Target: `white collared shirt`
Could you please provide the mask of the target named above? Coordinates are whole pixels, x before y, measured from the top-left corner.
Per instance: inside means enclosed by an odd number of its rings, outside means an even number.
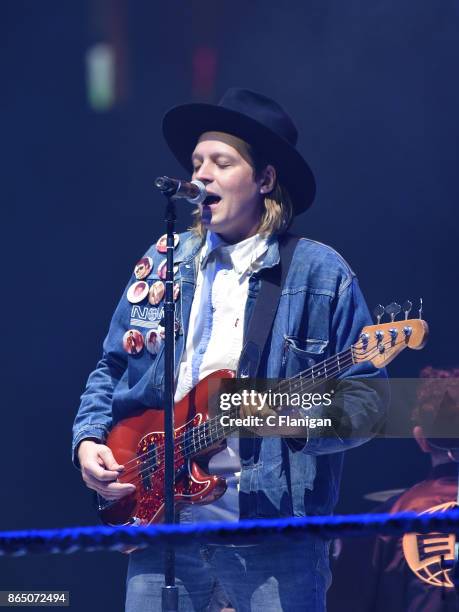
[[[196,288],[191,309],[186,345],[179,368],[175,396],[175,403],[183,398],[196,384],[210,373],[220,369],[237,369],[243,341],[244,317],[250,275],[261,267],[268,245],[267,239],[257,234],[236,244],[227,244],[219,235],[208,232],[200,257]],[[237,494],[240,466],[237,437],[230,437],[227,441],[227,448],[211,458],[209,465],[210,473],[223,475],[227,480],[228,488],[223,497],[211,504],[203,506],[189,506],[181,513],[181,520],[193,522],[205,520],[237,520],[239,515]]]
[[[268,249],[267,240],[258,234],[236,244],[231,245],[226,243],[216,234],[208,232],[206,241],[201,253],[196,288],[191,310],[186,345],[179,368],[175,397],[176,402],[183,398],[198,382],[212,372],[225,368],[236,370],[242,348],[244,323],[244,314],[250,274],[260,268],[263,256]]]

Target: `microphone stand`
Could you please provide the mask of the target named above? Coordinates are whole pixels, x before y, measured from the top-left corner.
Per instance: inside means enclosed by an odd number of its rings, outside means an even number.
[[[192,181],[195,194],[187,192],[192,187],[189,183],[163,176],[156,179],[154,184],[163,194],[166,198],[167,202],[165,219],[167,240],[165,303],[165,366],[164,389],[165,476],[164,481],[165,522],[171,524],[175,522],[174,494],[175,484],[174,409],[175,365],[175,305],[173,297],[174,273],[173,267],[174,233],[176,217],[174,197],[185,197],[191,204],[201,203],[206,196],[205,185],[199,181]],[[173,545],[166,543],[164,563],[165,584],[162,588],[162,612],[178,612],[178,588],[175,584],[175,549]]]
[[[165,502],[165,523],[175,523],[174,493],[175,478],[174,463],[174,395],[175,349],[175,304],[173,298],[174,270],[173,271],[174,232],[176,217],[175,206],[170,189],[163,192],[167,200],[166,213],[167,251],[165,299],[165,362],[164,397],[165,464],[164,494]],[[165,583],[162,589],[162,612],[178,612],[178,588],[175,583],[175,549],[173,544],[166,543],[164,565]]]

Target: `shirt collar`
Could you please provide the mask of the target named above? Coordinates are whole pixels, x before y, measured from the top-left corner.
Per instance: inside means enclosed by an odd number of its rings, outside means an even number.
[[[201,269],[205,268],[211,257],[218,259],[232,267],[239,274],[245,274],[249,270],[253,271],[254,265],[261,266],[261,262],[259,261],[268,249],[268,240],[258,234],[255,235],[235,244],[230,244],[224,241],[218,234],[211,232],[207,232],[206,240],[202,251],[201,260]]]

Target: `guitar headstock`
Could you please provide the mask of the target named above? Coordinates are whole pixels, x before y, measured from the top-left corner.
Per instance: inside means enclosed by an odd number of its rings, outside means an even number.
[[[374,312],[377,319],[377,324],[364,327],[361,332],[359,339],[353,346],[353,355],[355,362],[371,361],[375,367],[382,368],[392,361],[399,353],[407,347],[416,350],[422,349],[426,345],[428,334],[428,324],[422,319],[408,319],[407,317],[412,305],[408,300],[403,306],[405,314],[405,319],[396,321],[395,316],[401,311],[401,307],[395,302],[384,308],[378,304]],[[387,323],[380,322],[382,316],[385,312],[391,316],[391,321]],[[422,313],[422,299],[419,310],[420,317]]]

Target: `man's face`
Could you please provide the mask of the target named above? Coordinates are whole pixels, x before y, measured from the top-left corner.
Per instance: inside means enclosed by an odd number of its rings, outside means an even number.
[[[255,181],[253,168],[249,163],[230,142],[236,143],[235,138],[218,132],[207,132],[202,135],[192,154],[192,159],[194,170],[192,178],[202,181],[210,195],[200,207],[202,222],[207,229],[219,234],[228,242],[235,243],[255,234],[260,222],[263,204],[263,197],[260,191],[261,181]]]

